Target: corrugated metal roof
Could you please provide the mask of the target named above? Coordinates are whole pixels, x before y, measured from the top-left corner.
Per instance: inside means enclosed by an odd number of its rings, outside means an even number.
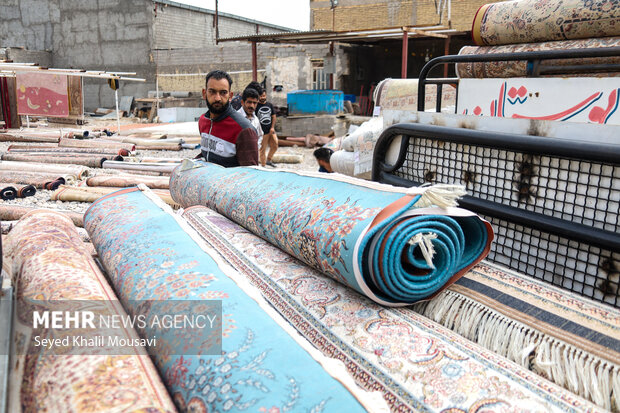
[[[402,39],[404,31],[408,32],[408,37],[412,38],[419,37],[429,37],[446,38],[454,35],[465,34],[466,32],[457,31],[440,25],[435,26],[412,26],[350,31],[330,31],[326,30],[304,31],[298,31],[283,33],[268,33],[222,38],[218,39],[219,42],[234,41],[246,41],[280,43],[323,43],[331,41],[335,41],[353,43],[365,43],[383,40],[398,39]]]

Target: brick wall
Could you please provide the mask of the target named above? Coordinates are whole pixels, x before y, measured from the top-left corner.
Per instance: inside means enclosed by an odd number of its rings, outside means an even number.
[[[443,24],[459,31],[467,31],[471,29],[471,25],[476,11],[481,5],[502,0],[452,0],[451,5],[451,19],[449,24],[447,9],[440,14],[436,7],[436,0],[340,0],[337,7],[332,10],[330,0],[310,0],[311,14],[311,30],[358,30],[413,25],[417,26]]]

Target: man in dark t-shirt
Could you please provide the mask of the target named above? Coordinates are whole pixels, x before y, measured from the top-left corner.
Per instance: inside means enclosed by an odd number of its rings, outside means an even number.
[[[268,165],[274,167],[276,166],[272,161],[274,155],[278,148],[278,141],[275,129],[276,116],[273,106],[270,102],[267,102],[266,92],[264,89],[259,97],[259,102],[257,106],[256,113],[261,125],[264,134],[259,152],[259,160],[262,166]],[[270,151],[266,155],[267,149],[268,146]]]

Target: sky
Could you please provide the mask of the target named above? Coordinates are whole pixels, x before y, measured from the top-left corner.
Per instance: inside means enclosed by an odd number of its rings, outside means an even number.
[[[273,24],[298,30],[309,30],[310,9],[309,0],[218,0],[218,9],[219,11]],[[174,0],[178,2],[208,9],[215,10],[215,0]]]

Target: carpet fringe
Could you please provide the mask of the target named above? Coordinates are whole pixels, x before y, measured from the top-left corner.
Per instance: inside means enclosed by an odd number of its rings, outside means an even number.
[[[446,291],[432,300],[414,305],[413,310],[439,323],[466,338],[536,373],[607,410],[619,412],[620,378],[620,366],[600,358],[561,340],[547,335],[518,321],[513,320],[484,305],[453,291]]]

